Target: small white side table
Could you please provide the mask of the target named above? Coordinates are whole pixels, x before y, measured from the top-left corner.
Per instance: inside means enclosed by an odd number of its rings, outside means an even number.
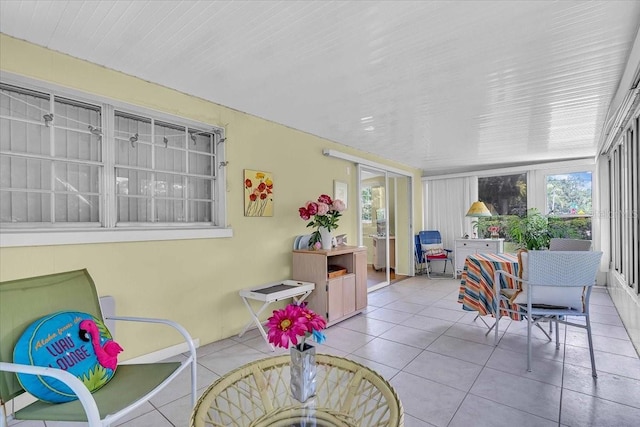
[[[260,315],[269,304],[288,298],[292,298],[296,304],[299,304],[312,293],[315,287],[315,283],[290,280],[284,280],[284,281],[267,284],[240,290],[239,294],[250,313],[252,319],[247,324],[238,336],[241,337],[254,322],[267,343],[273,351],[275,350],[273,346],[268,340],[266,332],[262,324],[259,319]],[[250,299],[264,302],[256,313],[248,300]]]

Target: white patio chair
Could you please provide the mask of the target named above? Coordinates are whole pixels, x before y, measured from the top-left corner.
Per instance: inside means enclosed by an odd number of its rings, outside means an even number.
[[[183,371],[191,369],[190,405],[195,405],[197,385],[196,380],[196,352],[193,340],[185,328],[175,322],[165,319],[116,316],[103,317],[95,285],[88,271],[84,269],[36,277],[0,282],[0,427],[12,419],[27,420],[58,421],[61,425],[76,421],[84,421],[91,427],[106,427],[117,423],[157,394],[173,381]],[[56,312],[69,310],[88,313],[99,319],[130,322],[142,322],[158,325],[159,333],[165,333],[163,326],[168,326],[181,335],[189,350],[189,356],[180,362],[165,362],[142,364],[121,364],[110,381],[92,394],[82,381],[67,371],[55,368],[13,363],[13,352],[17,341],[27,326],[43,316]],[[54,378],[63,383],[77,396],[78,400],[53,404],[38,400],[22,409],[14,411],[11,403],[4,404],[26,392],[16,377],[16,372]],[[157,328],[149,326],[149,334]],[[146,335],[147,339],[153,339],[152,335]]]
[[[587,251],[591,250],[591,241],[589,240],[576,239],[560,238],[551,238],[549,250],[554,251]]]
[[[550,243],[549,250],[554,251],[587,251],[591,250],[591,241],[589,240],[578,239],[562,238],[551,238]],[[552,333],[552,328],[553,322],[549,322],[549,333]]]
[[[530,251],[521,254],[523,261],[521,267],[523,271],[522,277],[516,277],[502,270],[497,270],[494,274],[494,296],[498,308],[495,313],[495,342],[497,346],[499,338],[498,332],[501,313],[516,311],[508,308],[500,308],[500,299],[516,304],[518,312],[527,320],[527,370],[531,372],[532,326],[545,321],[556,322],[556,348],[559,349],[559,334],[557,323],[583,328],[587,331],[593,378],[597,376],[593,348],[589,311],[589,301],[592,288],[595,282],[603,252],[583,251]],[[516,290],[500,289],[500,276],[509,277],[522,285]],[[585,324],[568,321],[567,316],[585,317]]]

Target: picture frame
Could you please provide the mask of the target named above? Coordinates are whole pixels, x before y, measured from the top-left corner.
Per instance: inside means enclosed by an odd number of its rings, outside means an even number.
[[[273,176],[271,172],[245,169],[243,174],[244,186],[244,215],[247,217],[272,217],[274,208],[273,181]]]
[[[334,200],[338,199],[343,201],[346,209],[348,208],[348,184],[342,181],[334,180]]]

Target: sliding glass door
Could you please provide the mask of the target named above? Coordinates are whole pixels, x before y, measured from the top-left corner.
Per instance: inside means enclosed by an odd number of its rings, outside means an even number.
[[[391,279],[391,273],[395,266],[392,264],[395,247],[392,243],[390,237],[395,235],[394,225],[389,219],[388,177],[386,171],[360,166],[359,175],[361,203],[361,233],[362,245],[367,247],[367,262],[368,266],[367,277],[367,286],[369,290],[377,289],[390,283]]]
[[[410,178],[387,171],[368,166],[358,165],[360,220],[360,245],[367,247],[367,261],[368,267],[367,276],[368,290],[372,291],[388,285],[396,280],[411,274],[410,267],[407,262],[410,242],[410,212]]]

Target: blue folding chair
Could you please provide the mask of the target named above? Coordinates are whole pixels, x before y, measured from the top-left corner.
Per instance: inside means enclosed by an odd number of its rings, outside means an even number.
[[[454,270],[451,256],[452,250],[450,249],[443,248],[441,235],[439,231],[435,230],[427,230],[425,231],[420,231],[416,237],[416,253],[420,249],[420,259],[425,265],[425,269],[428,277],[431,278],[430,274],[431,270],[431,263],[434,261],[443,261],[444,263],[443,274],[446,274],[447,261],[451,264],[452,271]]]
[[[423,254],[420,241],[419,235],[416,234],[414,237],[414,253],[415,269],[415,273],[418,275],[424,274],[426,270],[426,263]]]

